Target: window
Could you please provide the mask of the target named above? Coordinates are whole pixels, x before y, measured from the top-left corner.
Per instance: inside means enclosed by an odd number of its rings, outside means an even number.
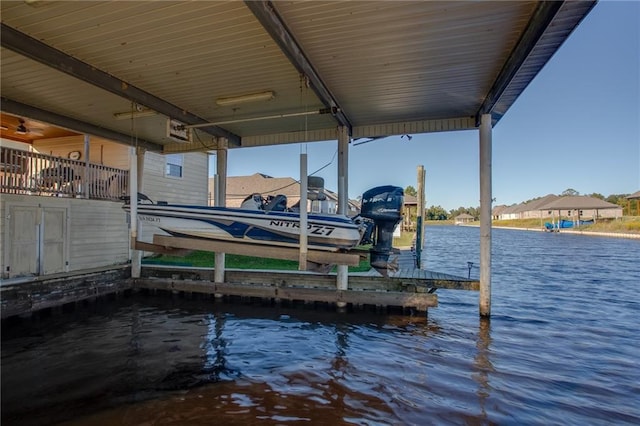
[[[166,164],[165,175],[168,176],[180,178],[183,177],[183,154],[170,154],[165,156],[166,158]]]

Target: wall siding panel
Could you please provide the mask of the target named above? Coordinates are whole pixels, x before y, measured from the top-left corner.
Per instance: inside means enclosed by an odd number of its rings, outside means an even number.
[[[14,205],[37,208],[67,208],[68,216],[68,271],[77,271],[83,269],[127,263],[129,256],[129,229],[126,212],[122,209],[122,203],[105,201],[52,197],[30,196],[3,194],[0,204],[0,213],[2,217],[0,231],[2,251],[1,259],[2,277],[6,277],[6,268],[10,260],[10,254],[12,242],[7,240],[6,217],[8,213],[7,206]]]
[[[74,208],[72,212],[70,238],[70,270],[76,270],[127,262],[129,255],[129,233],[126,214],[122,209],[122,204],[104,201],[95,201],[87,203],[82,203]]]
[[[183,178],[165,177],[166,156],[148,151],[145,155],[144,174],[144,186],[142,192],[155,201],[160,200],[172,203],[206,205],[208,200],[208,155],[204,153],[192,153],[184,154],[183,161]]]

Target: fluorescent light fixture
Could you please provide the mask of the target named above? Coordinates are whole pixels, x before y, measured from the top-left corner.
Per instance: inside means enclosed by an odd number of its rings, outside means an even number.
[[[267,101],[273,99],[275,95],[273,91],[267,91],[263,92],[255,93],[231,97],[225,97],[216,99],[216,104],[220,106],[226,106],[235,105],[243,103],[255,102],[262,101]]]
[[[147,108],[139,110],[131,111],[115,113],[113,114],[115,119],[120,120],[145,117],[153,116],[158,114],[158,112]]]

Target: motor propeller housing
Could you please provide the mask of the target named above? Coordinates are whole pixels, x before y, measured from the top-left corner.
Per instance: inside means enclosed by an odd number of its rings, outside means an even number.
[[[393,239],[393,233],[396,226],[402,219],[402,210],[404,202],[404,197],[403,188],[394,186],[388,185],[373,188],[363,193],[361,211],[360,215],[373,221],[375,228],[375,238],[374,245],[370,251],[370,262],[372,267],[379,270],[386,270],[388,267],[388,260],[391,252]]]

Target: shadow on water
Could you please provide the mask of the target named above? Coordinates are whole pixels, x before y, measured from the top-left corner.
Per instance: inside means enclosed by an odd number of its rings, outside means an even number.
[[[376,391],[377,377],[372,372],[364,383],[354,379],[361,373],[352,365],[362,353],[364,344],[375,345],[374,340],[384,341],[386,336],[408,333],[425,338],[440,331],[437,324],[422,317],[397,316],[363,312],[338,314],[333,311],[292,306],[239,305],[161,296],[138,295],[111,303],[99,302],[68,313],[35,316],[31,319],[3,323],[2,346],[2,424],[38,425],[65,422],[72,424],[209,424],[214,420],[227,424],[276,423],[303,420],[342,422],[350,418],[376,423],[394,416],[393,410]],[[349,347],[352,336],[357,340],[356,347]]]

